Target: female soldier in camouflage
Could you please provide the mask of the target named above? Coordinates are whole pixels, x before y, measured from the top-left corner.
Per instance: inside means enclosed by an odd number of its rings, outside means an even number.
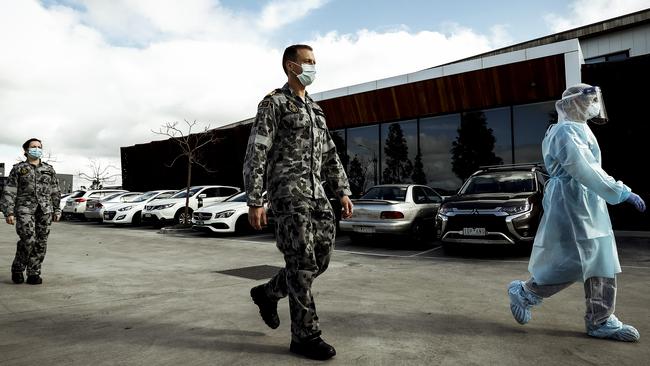
[[[12,266],[12,281],[17,284],[25,282],[23,271],[27,272],[27,283],[34,285],[41,284],[41,265],[45,256],[47,243],[51,222],[59,220],[61,213],[59,204],[60,200],[60,192],[55,171],[51,165],[41,161],[42,151],[42,144],[40,140],[33,138],[25,142],[22,147],[27,160],[14,165],[9,175],[0,203],[6,222],[11,225],[16,225],[16,231],[20,239],[17,243],[17,250]]]

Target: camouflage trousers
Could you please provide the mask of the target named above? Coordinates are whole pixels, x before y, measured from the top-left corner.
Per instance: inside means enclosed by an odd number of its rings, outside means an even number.
[[[276,236],[278,249],[283,253],[286,265],[279,273],[270,280],[265,287],[267,294],[271,299],[278,300],[288,296],[290,309],[292,339],[299,341],[316,338],[321,334],[318,317],[311,289],[314,279],[324,272],[328,267],[335,240],[335,220],[330,204],[326,199],[298,203],[280,202],[273,202],[273,209],[276,216]]]
[[[41,265],[44,259],[45,255],[52,217],[52,214],[43,212],[39,205],[34,213],[26,213],[16,210],[16,231],[20,239],[17,243],[17,248],[11,271],[16,273],[26,271],[27,275],[41,275]]]

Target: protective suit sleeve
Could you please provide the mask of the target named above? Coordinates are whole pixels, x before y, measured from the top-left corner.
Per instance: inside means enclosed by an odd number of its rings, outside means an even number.
[[[16,198],[18,190],[17,191],[18,181],[18,173],[17,168],[13,167],[9,175],[1,197],[0,198],[0,207],[5,217],[10,215],[14,215],[14,211]]]
[[[350,187],[347,176],[337,152],[337,149],[328,130],[322,160],[321,179],[327,181],[339,198],[351,195]]]
[[[265,98],[258,106],[256,118],[251,129],[246,152],[243,169],[243,177],[248,206],[257,207],[262,207],[264,202],[262,196],[264,188],[264,182],[268,153],[272,147],[277,128],[276,107],[270,98]]]
[[[555,155],[561,165],[567,172],[570,175],[580,183],[604,199],[610,204],[618,204],[626,200],[632,190],[620,181],[617,181],[603,170],[598,161],[594,156],[588,145],[587,137],[584,132],[574,126],[561,126],[562,130],[558,132],[553,148],[556,152]]]

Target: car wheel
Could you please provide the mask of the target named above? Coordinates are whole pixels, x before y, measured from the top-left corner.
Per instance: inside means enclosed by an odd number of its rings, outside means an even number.
[[[139,211],[135,213],[132,218],[132,225],[137,226],[141,224],[141,211]]]
[[[412,241],[416,243],[417,244],[421,243],[425,240],[425,236],[427,231],[425,227],[424,222],[420,220],[415,220],[411,227],[410,237]]]
[[[235,227],[235,233],[249,233],[252,231],[252,227],[250,225],[248,221],[248,215],[244,214],[237,219]]]
[[[186,217],[185,212],[185,208],[181,208],[176,214],[175,217],[175,222],[180,225],[186,225],[191,224],[191,219],[193,210],[189,208],[188,209],[188,214]]]

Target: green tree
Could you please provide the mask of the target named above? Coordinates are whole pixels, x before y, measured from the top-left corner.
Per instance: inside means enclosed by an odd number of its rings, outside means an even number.
[[[418,153],[415,158],[413,170],[412,179],[413,183],[425,185],[427,183],[426,174],[425,174],[423,165],[421,157],[421,153]]]
[[[460,128],[457,130],[458,134],[451,150],[452,156],[452,171],[463,181],[467,178],[481,166],[488,165],[498,165],[503,163],[503,160],[495,154],[494,149],[496,140],[493,134],[493,130],[487,127],[487,121],[484,113],[480,111],[467,113],[462,118]]]
[[[384,146],[385,160],[386,167],[383,172],[383,183],[403,183],[410,179],[413,169],[412,163],[408,157],[408,147],[400,125],[398,123],[394,123],[389,126],[388,135]]]

